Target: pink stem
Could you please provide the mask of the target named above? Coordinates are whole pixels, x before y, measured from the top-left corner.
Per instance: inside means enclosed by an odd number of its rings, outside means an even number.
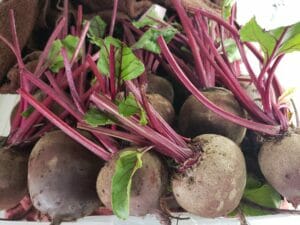
[[[81,104],[80,98],[78,92],[77,92],[73,77],[70,63],[69,62],[67,57],[67,53],[65,49],[63,48],[61,52],[61,53],[63,57],[65,68],[66,75],[70,90],[73,100],[80,113],[84,114],[84,110],[82,105]]]
[[[93,142],[88,139],[75,130],[66,123],[53,113],[46,107],[40,103],[29,94],[22,89],[21,89],[17,92],[25,99],[38,111],[46,118],[65,133],[77,142],[81,144],[93,153],[98,156],[107,161],[111,158],[110,154],[104,149],[97,145]]]
[[[204,105],[215,113],[232,122],[250,129],[262,132],[267,134],[274,135],[278,134],[280,130],[281,129],[277,126],[272,126],[259,123],[242,118],[239,117],[231,113],[225,111],[211,102],[189,81],[181,69],[176,62],[174,58],[168,48],[166,43],[162,37],[158,37],[158,42],[162,51],[162,53],[167,60],[177,77],[194,96],[199,101]]]
[[[113,36],[113,33],[115,25],[117,15],[118,5],[118,0],[114,0],[113,10],[112,15],[110,27],[109,34],[109,36]]]

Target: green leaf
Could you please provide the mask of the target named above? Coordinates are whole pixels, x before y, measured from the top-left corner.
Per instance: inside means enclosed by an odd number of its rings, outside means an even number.
[[[128,117],[136,114],[139,113],[140,109],[140,108],[136,100],[132,94],[130,93],[124,100],[119,103],[118,108],[119,113],[126,117]]]
[[[74,53],[79,42],[79,38],[75,36],[69,35],[62,40],[58,40],[54,41],[52,45],[48,56],[48,60],[50,61],[50,67],[49,67],[51,71],[57,73],[60,69],[64,67],[64,62],[61,53],[62,48],[65,48],[67,52],[68,59],[70,60],[72,57]]]
[[[159,24],[157,20],[152,18],[158,18],[158,16],[156,12],[155,8],[151,8],[153,9],[151,10],[137,21],[133,21],[132,23],[135,27],[139,29],[143,27],[148,26],[154,27],[158,25]]]
[[[103,38],[104,37],[107,25],[105,21],[100,18],[102,17],[98,16],[96,16],[92,18],[90,22],[90,26],[88,31],[87,36],[91,39]]]
[[[26,110],[21,113],[22,117],[27,118],[33,113],[35,109],[31,106],[29,106]]]
[[[296,51],[300,51],[300,23],[296,23],[290,27],[284,37],[283,44],[282,42],[281,46],[279,50],[279,53],[290,53]]]
[[[146,31],[142,36],[132,47],[132,49],[144,49],[157,54],[160,54],[160,48],[157,42],[157,38],[160,36],[164,36],[163,37],[168,44],[174,37],[177,32],[178,34],[178,30],[171,26],[170,26],[159,29],[160,30],[151,28]]]
[[[99,59],[97,63],[97,66],[100,71],[103,75],[108,76],[109,74],[109,59],[110,47],[111,45],[115,47],[116,48],[115,55],[115,68],[116,74],[119,74],[121,57],[120,50],[122,46],[122,42],[118,39],[109,36],[102,40],[101,38],[101,41],[97,42],[98,47],[100,47],[100,55]]]
[[[132,178],[137,170],[142,167],[142,157],[143,153],[131,150],[127,150],[120,153],[119,157],[116,163],[115,171],[112,180],[112,206],[114,214],[119,218],[124,220],[128,218],[129,214],[130,193],[131,191]]]
[[[138,59],[130,48],[126,46],[125,45],[122,49],[122,55],[121,72],[121,76],[122,80],[126,80],[125,81],[134,79],[141,75],[145,70],[144,64]]]
[[[147,119],[147,115],[145,111],[142,106],[138,103],[132,93],[129,93],[129,94],[126,98],[122,100],[118,103],[118,107],[119,113],[126,117],[132,116],[138,114],[140,118],[140,124],[143,125],[147,125],[148,121]]]
[[[109,61],[110,47],[111,45],[115,47],[115,72],[117,77],[121,76],[121,80],[129,80],[134,79],[141,75],[145,70],[144,64],[136,57],[132,50],[119,40],[112,37],[107,37],[103,42],[100,52],[100,57],[98,61],[97,65],[101,73],[108,76],[110,71],[109,66]]]
[[[231,63],[235,61],[240,60],[241,58],[238,48],[234,40],[232,39],[227,39],[225,40],[224,41],[224,46],[229,62]]]
[[[140,111],[141,109],[140,114],[140,122],[139,120],[140,125],[145,126],[148,124],[148,121],[146,112],[141,106]]]
[[[260,205],[273,208],[278,208],[280,205],[281,200],[281,196],[268,184],[264,184],[252,176],[248,176],[246,188],[244,192],[243,198],[247,199]],[[242,203],[240,206],[242,210],[246,216],[253,216],[266,215],[269,213],[264,211],[253,208],[250,206],[246,204]]]
[[[236,0],[224,0],[223,3],[222,8],[222,12],[223,18],[227,19],[231,16],[232,6],[235,4]]]
[[[84,121],[90,125],[94,127],[114,124],[116,123],[112,120],[102,112],[95,108],[91,108],[84,116]]]
[[[249,22],[244,25],[240,31],[240,37],[242,41],[254,42],[258,42],[260,46],[264,53],[265,57],[266,58],[270,57],[275,47],[276,43],[276,37],[273,36],[271,32],[268,32],[264,30],[260,27],[256,21],[255,17],[253,17]]]

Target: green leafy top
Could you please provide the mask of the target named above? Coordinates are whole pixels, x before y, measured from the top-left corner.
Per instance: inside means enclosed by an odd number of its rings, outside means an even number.
[[[276,56],[280,54],[287,53],[300,50],[300,23],[297,23],[286,28],[282,27],[272,30],[267,31],[260,27],[254,16],[249,22],[244,25],[240,31],[240,36],[242,41],[257,42],[261,48],[264,53],[265,59],[268,59],[272,54],[275,49],[277,43],[279,49],[273,54]],[[279,38],[283,35],[281,42],[278,44]]]
[[[225,0],[223,1],[222,10],[222,14],[223,18],[228,19],[231,15],[232,6],[235,4],[236,0]]]
[[[132,47],[134,49],[144,49],[157,54],[160,54],[161,51],[159,46],[157,42],[158,37],[161,36],[164,38],[167,43],[169,43],[174,37],[178,31],[178,30],[171,26],[167,26],[159,29],[151,28],[146,31],[142,36]]]
[[[126,117],[132,116],[138,114],[140,118],[140,124],[143,125],[147,125],[148,122],[145,110],[143,108],[136,100],[132,94],[133,93],[129,93],[129,95],[118,103],[118,107],[119,113]]]
[[[123,151],[119,154],[119,158],[117,159],[115,167],[115,171],[112,180],[112,206],[114,214],[121,219],[125,220],[129,217],[129,213],[130,195],[131,189],[132,179],[137,170],[142,167],[142,157],[143,153],[128,148]]]
[[[278,208],[280,204],[281,200],[281,197],[269,184],[263,183],[256,178],[252,176],[248,176],[247,181],[246,187],[244,193],[243,198],[247,199],[260,205],[273,208]],[[268,213],[249,206],[250,205],[244,204],[242,203],[240,206],[243,212],[246,216],[252,216],[267,215]]]
[[[88,112],[86,113],[84,117],[84,121],[88,124],[94,127],[100,126],[111,125],[109,124],[114,124],[114,121],[102,112],[99,110],[95,108],[90,108]]]
[[[48,60],[50,63],[50,67],[49,65],[50,70],[56,73],[62,68],[64,68],[64,62],[61,53],[62,48],[65,48],[67,52],[68,59],[70,60],[72,57],[74,53],[79,42],[79,38],[75,36],[71,35],[69,35],[64,38],[65,39],[59,40],[55,40],[52,45],[48,56]],[[81,56],[81,54],[78,55]]]
[[[100,18],[102,17],[98,16],[94,16],[90,21],[90,26],[87,35],[90,40],[91,43],[95,44],[99,41],[101,41],[98,39],[102,39],[104,37],[107,25],[105,21]]]
[[[109,60],[110,50],[111,45],[114,47],[115,61],[115,75],[124,81],[134,79],[141,75],[145,70],[144,64],[137,58],[131,49],[118,39],[109,36],[104,39],[99,39],[95,44],[100,47],[100,55],[99,59],[97,63],[98,68],[103,75],[108,76],[110,73]]]

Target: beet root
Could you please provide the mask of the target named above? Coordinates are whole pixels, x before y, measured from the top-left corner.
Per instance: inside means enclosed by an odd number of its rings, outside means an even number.
[[[0,34],[6,38],[11,42],[11,32],[9,18],[9,10],[13,8],[16,23],[16,27],[20,45],[20,49],[24,47],[33,29],[36,20],[38,16],[39,2],[38,0],[8,0],[0,3]],[[0,82],[5,77],[6,73],[14,63],[16,59],[14,55],[9,48],[0,41]],[[29,11],[31,13],[25,13]]]
[[[176,174],[172,181],[172,187],[174,195],[179,205],[187,211],[194,214],[204,217],[214,217],[225,216],[237,207],[242,197],[246,182],[246,167],[244,157],[239,147],[234,142],[229,139],[219,135],[209,134],[204,134],[193,139],[193,144],[201,146],[203,152],[196,163],[182,174]]]
[[[149,74],[147,78],[148,78],[148,82],[147,91],[148,94],[159,94],[167,99],[172,103],[173,103],[174,99],[174,90],[172,84],[166,79],[162,77],[153,74]]]
[[[300,134],[295,133],[291,133],[287,136],[286,136],[279,140],[267,141],[263,144],[260,150],[258,159],[261,170],[266,179],[278,192],[289,200],[295,206],[300,205]]]
[[[185,102],[181,108],[179,116],[178,125],[180,132],[184,135],[190,137],[194,137],[203,134],[212,133],[221,135],[229,138],[238,144],[242,142],[246,132],[246,128],[226,120],[216,114],[210,110],[197,100],[194,96],[190,96]],[[203,90],[203,94],[212,102],[220,107],[224,110],[228,112],[232,113],[238,116],[245,118],[246,116],[244,111],[236,100],[231,92],[225,89],[221,88],[211,88],[204,91]]]
[[[82,146],[60,131],[54,131],[47,134],[40,139],[34,147],[29,159],[28,180],[28,185],[29,191],[34,207],[43,213],[47,214],[55,221],[70,221],[91,214],[100,204],[95,187],[98,173],[103,164],[102,160],[98,158]]]
[[[27,172],[29,153],[26,149],[22,149],[18,147],[13,147],[9,148],[4,148],[0,149],[0,197],[1,195],[0,202],[0,210],[8,209],[15,206],[23,199],[27,192]]]
[[[147,94],[147,97],[150,103],[153,107],[159,114],[168,124],[172,124],[172,123],[174,120],[175,115],[175,111],[172,105],[169,100],[158,94]]]
[[[152,211],[159,208],[159,200],[166,188],[167,180],[167,174],[166,169],[159,158],[152,152],[145,152],[142,157],[143,164],[141,168],[137,170],[132,179],[129,212],[131,216],[143,216]],[[115,166],[118,159],[118,155],[115,155],[101,170],[98,177],[97,182],[97,190],[99,197],[104,205],[109,209],[112,209],[111,196],[112,198],[112,192],[111,188],[112,180],[115,170]],[[127,148],[121,151],[132,150],[136,151],[137,148]]]

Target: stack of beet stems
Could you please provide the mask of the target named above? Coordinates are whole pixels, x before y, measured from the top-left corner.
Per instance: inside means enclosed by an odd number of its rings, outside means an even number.
[[[281,58],[280,56],[271,68],[268,62],[262,70],[258,80],[256,78],[245,54],[244,45],[250,46],[250,50],[253,50],[256,56],[261,60],[259,53],[248,43],[242,43],[239,37],[238,31],[232,25],[210,13],[201,10],[195,9],[195,15],[191,18],[188,17],[184,9],[178,1],[174,0],[173,3],[180,18],[187,36],[188,44],[194,57],[194,61],[197,74],[202,82],[201,87],[207,87],[211,86],[209,79],[214,80],[208,77],[214,75],[203,70],[203,60],[208,61],[218,75],[217,79],[221,81],[234,95],[249,113],[254,121],[243,119],[224,111],[207,100],[201,93],[190,81],[184,73],[176,61],[176,59],[170,51],[162,37],[157,40],[162,50],[162,54],[173,70],[174,74],[195,97],[203,104],[211,110],[228,120],[245,127],[265,134],[276,135],[281,131],[283,132],[287,131],[288,123],[284,115],[283,111],[279,109],[272,94],[272,87],[274,76],[274,72]],[[229,33],[237,43],[243,62],[246,66],[251,77],[252,81],[261,95],[264,111],[261,110],[249,97],[240,85],[237,78],[240,75],[234,72],[218,52],[217,47],[207,31],[204,18],[209,19],[215,22]],[[265,86],[263,79],[267,70],[269,74]]]

